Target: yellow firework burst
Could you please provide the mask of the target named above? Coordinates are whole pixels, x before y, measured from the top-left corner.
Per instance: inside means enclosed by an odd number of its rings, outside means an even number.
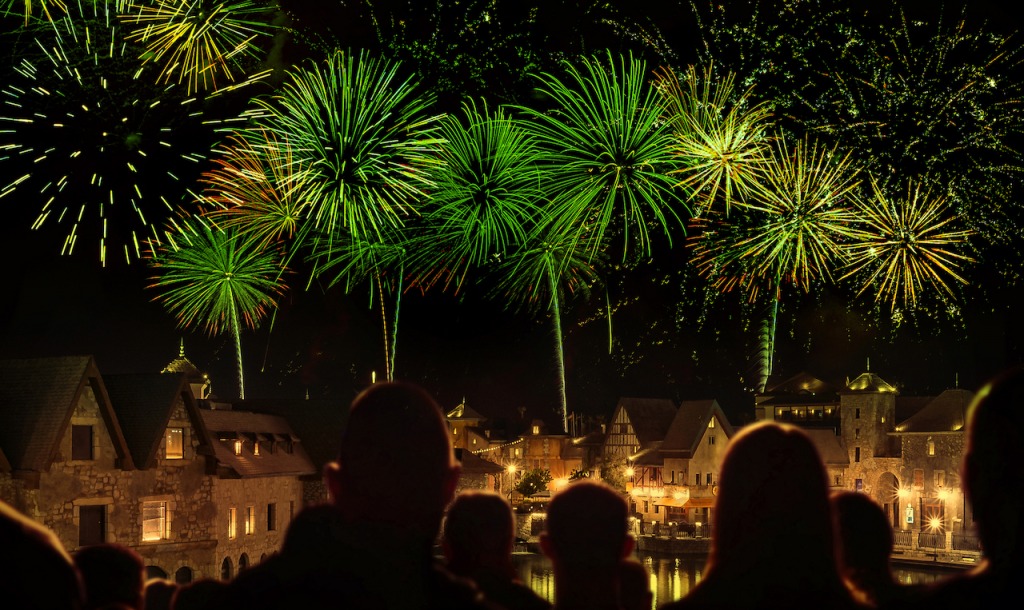
[[[841,279],[856,276],[864,278],[858,295],[874,288],[876,301],[887,299],[894,310],[899,300],[904,306],[915,306],[921,292],[930,287],[949,297],[956,297],[947,280],[955,280],[963,284],[968,283],[960,274],[960,265],[973,262],[971,257],[959,251],[974,232],[969,229],[959,229],[954,226],[956,218],[943,197],[934,197],[918,183],[908,182],[907,197],[901,201],[887,197],[873,179],[872,183],[873,197],[858,203],[858,213],[862,220],[857,231],[857,240],[848,247],[849,261],[847,271]]]

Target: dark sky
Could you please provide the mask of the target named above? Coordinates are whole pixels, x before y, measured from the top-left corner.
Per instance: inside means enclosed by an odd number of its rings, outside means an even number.
[[[64,258],[56,254],[60,240],[56,231],[29,231],[19,214],[10,214],[2,240],[8,292],[0,307],[0,356],[9,357],[94,353],[101,371],[111,373],[155,371],[175,357],[182,337],[188,358],[211,373],[215,393],[232,396],[236,389],[233,345],[228,335],[213,338],[180,329],[147,289],[150,272],[143,264],[100,266],[90,252]],[[397,354],[397,375],[424,384],[448,407],[465,397],[480,411],[507,410],[523,405],[552,414],[557,403],[553,343],[548,321],[514,313],[469,291],[459,296],[408,293],[402,303]],[[665,322],[678,289],[660,285],[649,277],[626,279],[617,288],[640,294],[613,320],[623,350],[645,353],[607,355],[605,322],[599,320],[580,326],[572,320],[591,317],[600,300],[576,306],[568,316],[566,348],[570,401],[575,409],[608,413],[620,395],[716,397],[736,413],[747,406],[737,375],[725,359],[742,360],[743,353],[689,355],[645,342],[643,331]],[[305,292],[299,282],[282,304],[273,326],[243,334],[247,394],[256,396],[350,396],[370,382],[372,371],[383,374],[383,353],[378,305],[371,306],[365,287],[349,295],[312,288]],[[858,375],[871,357],[872,369],[893,382],[905,384],[908,394],[938,392],[959,377],[962,387],[974,387],[1005,363],[1020,360],[1023,334],[1015,301],[968,313],[967,331],[947,341],[948,333],[901,338],[902,346],[890,353],[874,353],[871,338],[857,335],[866,322],[827,294],[819,296],[810,325],[816,327],[814,344],[785,345],[786,336],[779,336],[783,374],[794,374],[804,367],[835,378]],[[1000,28],[1015,30],[1019,21],[1007,2],[970,2],[970,11],[991,15]],[[740,322],[730,311],[721,311],[716,350],[726,349]],[[678,14],[665,14],[666,30],[683,31],[685,24]],[[931,10],[931,2],[913,2],[909,9],[925,17]],[[316,18],[321,13],[296,6],[296,15]],[[19,206],[17,195],[0,199],[2,206]],[[706,339],[695,334],[692,341],[698,350]],[[660,2],[634,2],[634,9]],[[802,325],[801,313],[788,318]]]

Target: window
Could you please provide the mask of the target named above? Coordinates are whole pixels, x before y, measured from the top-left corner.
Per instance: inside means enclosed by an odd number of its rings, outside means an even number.
[[[714,445],[715,443],[715,436],[713,435],[711,435],[707,438],[709,438],[709,445]]]
[[[936,470],[934,473],[934,483],[935,487],[939,488],[943,488],[945,485],[945,470]]]
[[[235,455],[240,455],[242,452],[242,448],[243,444],[241,440],[235,440],[233,446]]]
[[[859,492],[863,491],[863,479],[855,479],[855,489],[858,493]]]
[[[935,444],[934,439],[928,438],[927,443],[927,455],[931,457],[931,456],[935,456]]]
[[[833,485],[839,487],[837,486],[841,486],[842,482],[841,483],[842,479],[841,475],[834,475],[834,481]]]
[[[260,445],[259,441],[255,441],[253,445],[253,450],[254,456],[260,456]]]
[[[914,469],[913,474],[913,487],[918,488],[923,488],[924,473],[923,469]]]
[[[860,446],[855,448],[854,461],[856,462],[860,462],[861,460],[861,450]]]
[[[860,428],[855,428],[855,439],[859,440],[860,438]]]
[[[649,502],[645,500],[644,502],[643,500],[643,512],[645,512],[645,513],[649,511]]]
[[[142,508],[142,541],[156,541],[168,538],[167,502],[163,501],[144,501]]]
[[[72,425],[72,437],[71,460],[93,460],[93,431],[91,425]]]
[[[540,426],[538,425],[533,425],[532,428],[532,434],[535,435],[539,435],[540,433]]]
[[[254,506],[249,506],[246,508],[245,523],[245,535],[252,535],[255,531],[255,515]]]
[[[277,523],[276,522],[276,503],[269,503],[267,506],[267,531],[275,531]]]
[[[700,473],[696,473],[695,476],[695,485],[699,486],[701,483],[701,477]]]
[[[228,515],[228,538],[232,539],[236,538],[237,532],[237,512],[236,508],[229,508]]]
[[[183,459],[184,455],[183,428],[168,428],[166,436],[165,459]]]
[[[79,546],[85,546],[106,543],[106,505],[90,505],[79,507]]]
[[[656,504],[654,506],[654,512],[655,514],[659,514],[660,512],[660,505]]]
[[[855,419],[860,419],[861,408],[856,408],[855,411]]]
[[[711,485],[712,483],[712,473],[708,472],[710,473],[706,473],[706,485]]]
[[[708,428],[715,428],[715,419],[713,416],[708,423]]]

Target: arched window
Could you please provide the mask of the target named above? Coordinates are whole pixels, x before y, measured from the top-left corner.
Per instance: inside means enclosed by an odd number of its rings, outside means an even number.
[[[185,566],[178,569],[175,573],[175,581],[178,585],[191,583],[193,579],[193,572],[191,568]]]
[[[267,556],[266,553],[262,553],[260,557],[260,558],[259,562],[262,563],[265,561]]]
[[[233,576],[233,566],[230,557],[225,557],[222,563],[221,570],[221,580],[230,580]]]
[[[164,570],[157,566],[147,565],[145,568],[146,576],[147,580],[153,578],[157,578],[168,579],[168,574]]]
[[[238,568],[239,572],[240,572],[248,568],[249,564],[249,559],[247,553],[242,553],[239,558],[238,563]]]

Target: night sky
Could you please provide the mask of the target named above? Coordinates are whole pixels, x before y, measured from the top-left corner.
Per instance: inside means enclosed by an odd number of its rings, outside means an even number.
[[[151,272],[142,264],[119,261],[101,269],[93,251],[83,248],[72,256],[59,256],[60,232],[52,228],[28,229],[36,207],[14,195],[0,199],[6,212],[2,238],[7,293],[0,306],[0,357],[95,354],[101,373],[157,371],[176,356],[182,338],[188,358],[211,374],[214,393],[230,398],[236,394],[233,345],[229,334],[211,338],[196,331],[180,330],[147,288]],[[697,330],[676,305],[683,300],[685,256],[679,245],[610,284],[610,295],[618,304],[613,321],[616,346],[609,355],[603,293],[595,293],[591,301],[570,303],[565,322],[569,408],[590,413],[609,414],[619,395],[717,399],[738,420],[753,402],[744,391],[745,347],[738,303],[724,302],[711,313],[714,328]],[[869,307],[851,307],[845,295],[827,290],[783,303],[775,374],[781,379],[805,370],[838,382],[858,374],[867,366],[908,394],[934,394],[957,383],[972,390],[1001,367],[1024,358],[1024,331],[1019,300],[1024,294],[1020,286],[1002,285],[964,311],[962,328],[920,326],[885,338],[877,336]],[[458,295],[408,292],[400,308],[396,376],[423,384],[448,408],[464,398],[482,413],[508,412],[522,405],[552,416],[557,406],[553,343],[549,319],[510,311],[469,287]],[[263,397],[350,397],[384,369],[379,312],[364,286],[347,295],[296,280],[271,325],[243,334],[247,396]],[[629,10],[654,15],[672,49],[686,58],[693,25],[687,10],[656,12],[663,2],[631,0]],[[324,0],[307,3],[290,1],[294,26],[315,31],[352,15]],[[1004,32],[1015,32],[1020,22],[1009,2],[970,2],[968,14]],[[346,30],[352,44],[372,44],[372,35],[356,21],[345,21],[330,32]],[[278,61],[293,61],[311,52],[288,38],[279,40]],[[908,14],[929,18],[931,2],[909,2]]]

